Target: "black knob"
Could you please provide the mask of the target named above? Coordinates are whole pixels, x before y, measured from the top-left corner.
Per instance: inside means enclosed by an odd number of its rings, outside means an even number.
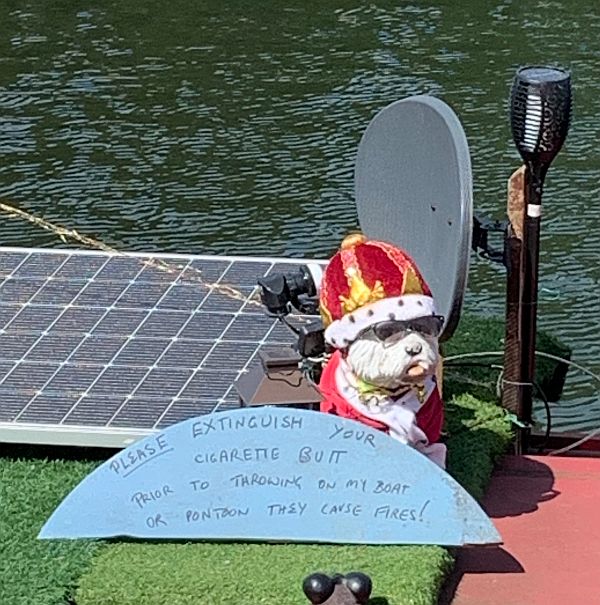
[[[351,572],[345,576],[344,581],[345,586],[355,595],[358,605],[365,605],[368,601],[372,591],[372,582],[369,576],[360,572]]]
[[[303,580],[303,591],[313,605],[319,605],[323,603],[332,595],[335,588],[334,581],[326,575],[321,573],[314,573]]]

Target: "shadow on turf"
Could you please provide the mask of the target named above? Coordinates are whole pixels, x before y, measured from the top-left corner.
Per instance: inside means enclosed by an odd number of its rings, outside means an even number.
[[[24,459],[68,460],[83,461],[103,461],[108,459],[120,451],[122,449],[104,448],[98,448],[74,446],[70,446],[19,444],[6,443],[2,445],[2,457],[13,460]]]

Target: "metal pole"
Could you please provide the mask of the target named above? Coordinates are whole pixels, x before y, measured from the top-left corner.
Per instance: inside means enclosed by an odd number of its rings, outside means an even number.
[[[530,434],[530,426],[532,422],[532,407],[534,387],[538,289],[540,228],[541,220],[541,199],[543,176],[542,171],[528,166],[525,172],[526,210],[524,223],[522,260],[522,291],[519,322],[520,328],[520,337],[521,383],[519,408],[518,413],[520,419],[526,426],[520,429],[522,451],[526,453]]]
[[[507,351],[507,359],[514,364],[509,370],[516,375],[516,361],[519,365],[519,379],[511,385],[517,387],[518,396],[514,396],[518,418],[522,424],[517,445],[519,453],[526,452],[532,419],[532,405],[534,384],[538,288],[539,249],[542,193],[544,178],[551,163],[560,150],[567,136],[570,121],[571,101],[570,74],[565,70],[543,66],[532,66],[518,69],[511,92],[511,125],[514,141],[526,165],[524,173],[524,196],[523,233],[520,260],[520,291],[517,326],[518,336],[518,354],[514,340],[510,344],[513,348]],[[507,288],[507,320],[509,311],[508,304],[516,301],[516,286],[512,282]],[[510,261],[516,263],[516,256]],[[512,280],[516,279],[513,271]]]

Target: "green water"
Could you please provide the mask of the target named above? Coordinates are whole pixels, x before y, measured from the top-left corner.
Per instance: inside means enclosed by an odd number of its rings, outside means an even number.
[[[120,249],[171,252],[328,257],[347,231],[356,227],[352,177],[355,150],[361,134],[375,112],[393,100],[420,93],[439,95],[455,109],[465,128],[472,152],[476,209],[498,217],[504,213],[506,180],[519,163],[507,125],[507,95],[515,68],[525,63],[552,63],[570,68],[574,74],[575,114],[568,142],[547,176],[542,237],[540,324],[574,347],[574,359],[600,374],[600,151],[600,10],[583,1],[360,2],[122,1],[87,2],[63,0],[29,2],[0,0],[0,196],[23,209],[96,237]],[[600,412],[598,389],[587,376],[571,372],[564,401],[553,411],[557,427],[596,427]],[[503,314],[504,269],[473,258],[466,307],[477,311]],[[0,227],[2,245],[64,247],[57,238],[26,223],[5,218]]]

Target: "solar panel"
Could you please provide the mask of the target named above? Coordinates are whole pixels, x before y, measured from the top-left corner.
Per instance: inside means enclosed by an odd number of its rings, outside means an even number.
[[[258,297],[257,279],[274,271],[294,271],[303,260],[209,256],[123,254],[77,251],[0,248],[0,441],[120,447],[161,428],[193,416],[238,406],[238,397],[232,385],[234,380],[257,364],[259,350],[290,345],[295,338],[285,326],[265,314]],[[310,319],[297,315],[290,320],[297,325]]]

